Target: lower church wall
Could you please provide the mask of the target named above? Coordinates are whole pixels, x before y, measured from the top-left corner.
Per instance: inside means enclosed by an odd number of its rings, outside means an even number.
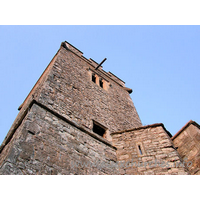
[[[180,174],[183,175],[188,174],[188,172],[184,165],[188,163],[182,163],[179,155],[177,151],[176,151],[170,138],[166,132],[161,125],[155,125],[150,126],[137,128],[133,130],[115,133],[112,134],[113,144],[117,149],[117,157],[119,165],[119,173],[122,174],[148,175]]]
[[[167,174],[171,175],[176,174],[184,175],[191,173],[186,169],[190,169],[191,161],[187,162],[182,161],[180,156],[168,134],[161,123],[132,129],[111,134],[112,138],[112,144],[96,134],[65,118],[55,113],[39,103],[36,102],[31,104],[32,105],[21,123],[17,128],[11,138],[4,147],[0,155],[0,174],[89,174],[124,174],[128,175],[133,174],[141,175],[156,174]]]
[[[0,174],[118,174],[117,168],[116,152],[115,148],[98,139],[99,136],[93,137],[85,131],[78,128],[58,117],[40,106],[34,103],[31,108],[19,127],[18,127],[9,143],[5,146],[0,155]]]

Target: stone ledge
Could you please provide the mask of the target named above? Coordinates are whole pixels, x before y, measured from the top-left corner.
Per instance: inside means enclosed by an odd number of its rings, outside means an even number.
[[[51,113],[57,117],[68,123],[73,126],[88,134],[94,138],[113,148],[116,150],[117,148],[113,146],[110,142],[98,135],[89,130],[87,130],[84,126],[80,125],[79,125],[75,122],[68,119],[54,111],[50,109],[44,105],[34,100],[34,103],[39,106]]]
[[[84,126],[80,125],[79,125],[75,122],[68,119],[54,111],[42,104],[38,102],[34,99],[32,99],[32,101],[24,108],[16,119],[7,135],[2,144],[0,147],[0,154],[4,148],[9,142],[13,136],[15,132],[20,125],[23,120],[28,112],[28,110],[33,106],[31,105],[35,104],[46,110],[54,115],[59,118],[73,126],[88,134],[92,137],[102,142],[112,148],[116,150],[117,148],[113,146],[110,142],[98,135],[89,130],[87,130]]]
[[[124,130],[116,132],[111,133],[110,135],[121,134],[127,132],[129,132],[143,129],[152,128],[156,127],[161,126],[164,130],[169,136],[171,139],[172,136],[170,132],[166,130],[166,129],[162,123],[157,123],[149,125],[138,127],[136,127],[132,129]]]

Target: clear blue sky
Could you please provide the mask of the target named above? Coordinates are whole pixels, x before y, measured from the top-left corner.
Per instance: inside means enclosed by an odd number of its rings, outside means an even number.
[[[107,60],[103,65],[105,71],[110,71],[126,82],[126,86],[133,89],[131,96],[142,121],[143,125],[158,123],[163,123],[168,131],[173,135],[191,119],[200,124],[200,108],[199,104],[200,100],[200,83],[199,79],[200,75],[200,26],[0,26],[0,64],[1,68],[0,91],[1,96],[0,101],[0,124],[1,128],[0,135],[0,142],[1,144],[18,113],[17,109],[24,100],[52,58],[56,53],[60,46],[61,42],[66,40],[83,52],[85,57],[94,59],[97,62],[101,62],[106,56]]]

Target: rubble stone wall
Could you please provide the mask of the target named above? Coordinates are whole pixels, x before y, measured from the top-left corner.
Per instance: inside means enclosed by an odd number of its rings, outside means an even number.
[[[177,174],[188,174],[188,172],[181,161],[178,153],[175,149],[171,140],[169,136],[166,132],[161,125],[153,126],[149,125],[149,126],[136,129],[135,130],[111,134],[112,136],[113,145],[117,148],[117,158],[119,166],[119,173],[122,174],[148,175],[152,175]]]
[[[128,92],[123,89],[124,88],[104,75],[106,74],[100,69],[96,72],[100,78],[106,79],[109,85],[107,91],[91,81],[91,75],[89,70],[94,68],[83,59],[79,57],[71,51],[61,48],[53,67],[41,89],[41,93],[39,95],[37,100],[51,109],[70,119],[75,121],[79,124],[83,125],[89,129],[93,128],[93,119],[105,127],[111,132],[122,130],[135,127],[141,126],[141,122],[130,96]]]
[[[158,124],[143,126],[130,96],[131,89],[125,87],[125,83],[120,79],[110,72],[105,72],[94,60],[83,57],[83,53],[68,43],[64,42],[21,106],[19,107],[20,111],[5,139],[0,147],[0,174],[139,174],[200,174],[200,151],[199,147],[200,135],[199,127],[191,125],[175,137],[171,137],[162,124]],[[93,132],[93,123],[103,129],[103,137]],[[98,70],[94,69],[98,66]]]
[[[18,128],[10,142],[4,148],[0,155],[0,174],[118,174],[116,158],[116,149],[102,140],[98,140],[98,135],[96,138],[89,134],[82,127],[82,130],[68,123],[54,114],[34,103],[33,105],[21,124]]]
[[[189,170],[191,174],[196,174],[200,175],[200,144],[199,146],[200,140],[200,129],[196,126],[192,124],[191,124],[183,131],[177,136],[173,139],[173,142],[178,151],[184,161],[191,162],[191,163],[188,167]]]

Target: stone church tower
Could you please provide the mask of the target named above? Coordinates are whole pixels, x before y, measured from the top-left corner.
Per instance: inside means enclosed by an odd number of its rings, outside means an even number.
[[[157,124],[146,126],[142,126],[141,122],[130,96],[131,89],[126,87],[123,81],[110,72],[105,72],[100,64],[91,59],[86,59],[82,52],[67,42],[63,42],[60,48],[31,91],[23,103],[19,108],[20,111],[0,148],[0,174],[189,174],[188,168],[184,166],[180,156],[170,139],[171,135],[162,124]],[[160,161],[166,162],[164,166],[161,166]],[[155,164],[149,167],[150,162]]]

